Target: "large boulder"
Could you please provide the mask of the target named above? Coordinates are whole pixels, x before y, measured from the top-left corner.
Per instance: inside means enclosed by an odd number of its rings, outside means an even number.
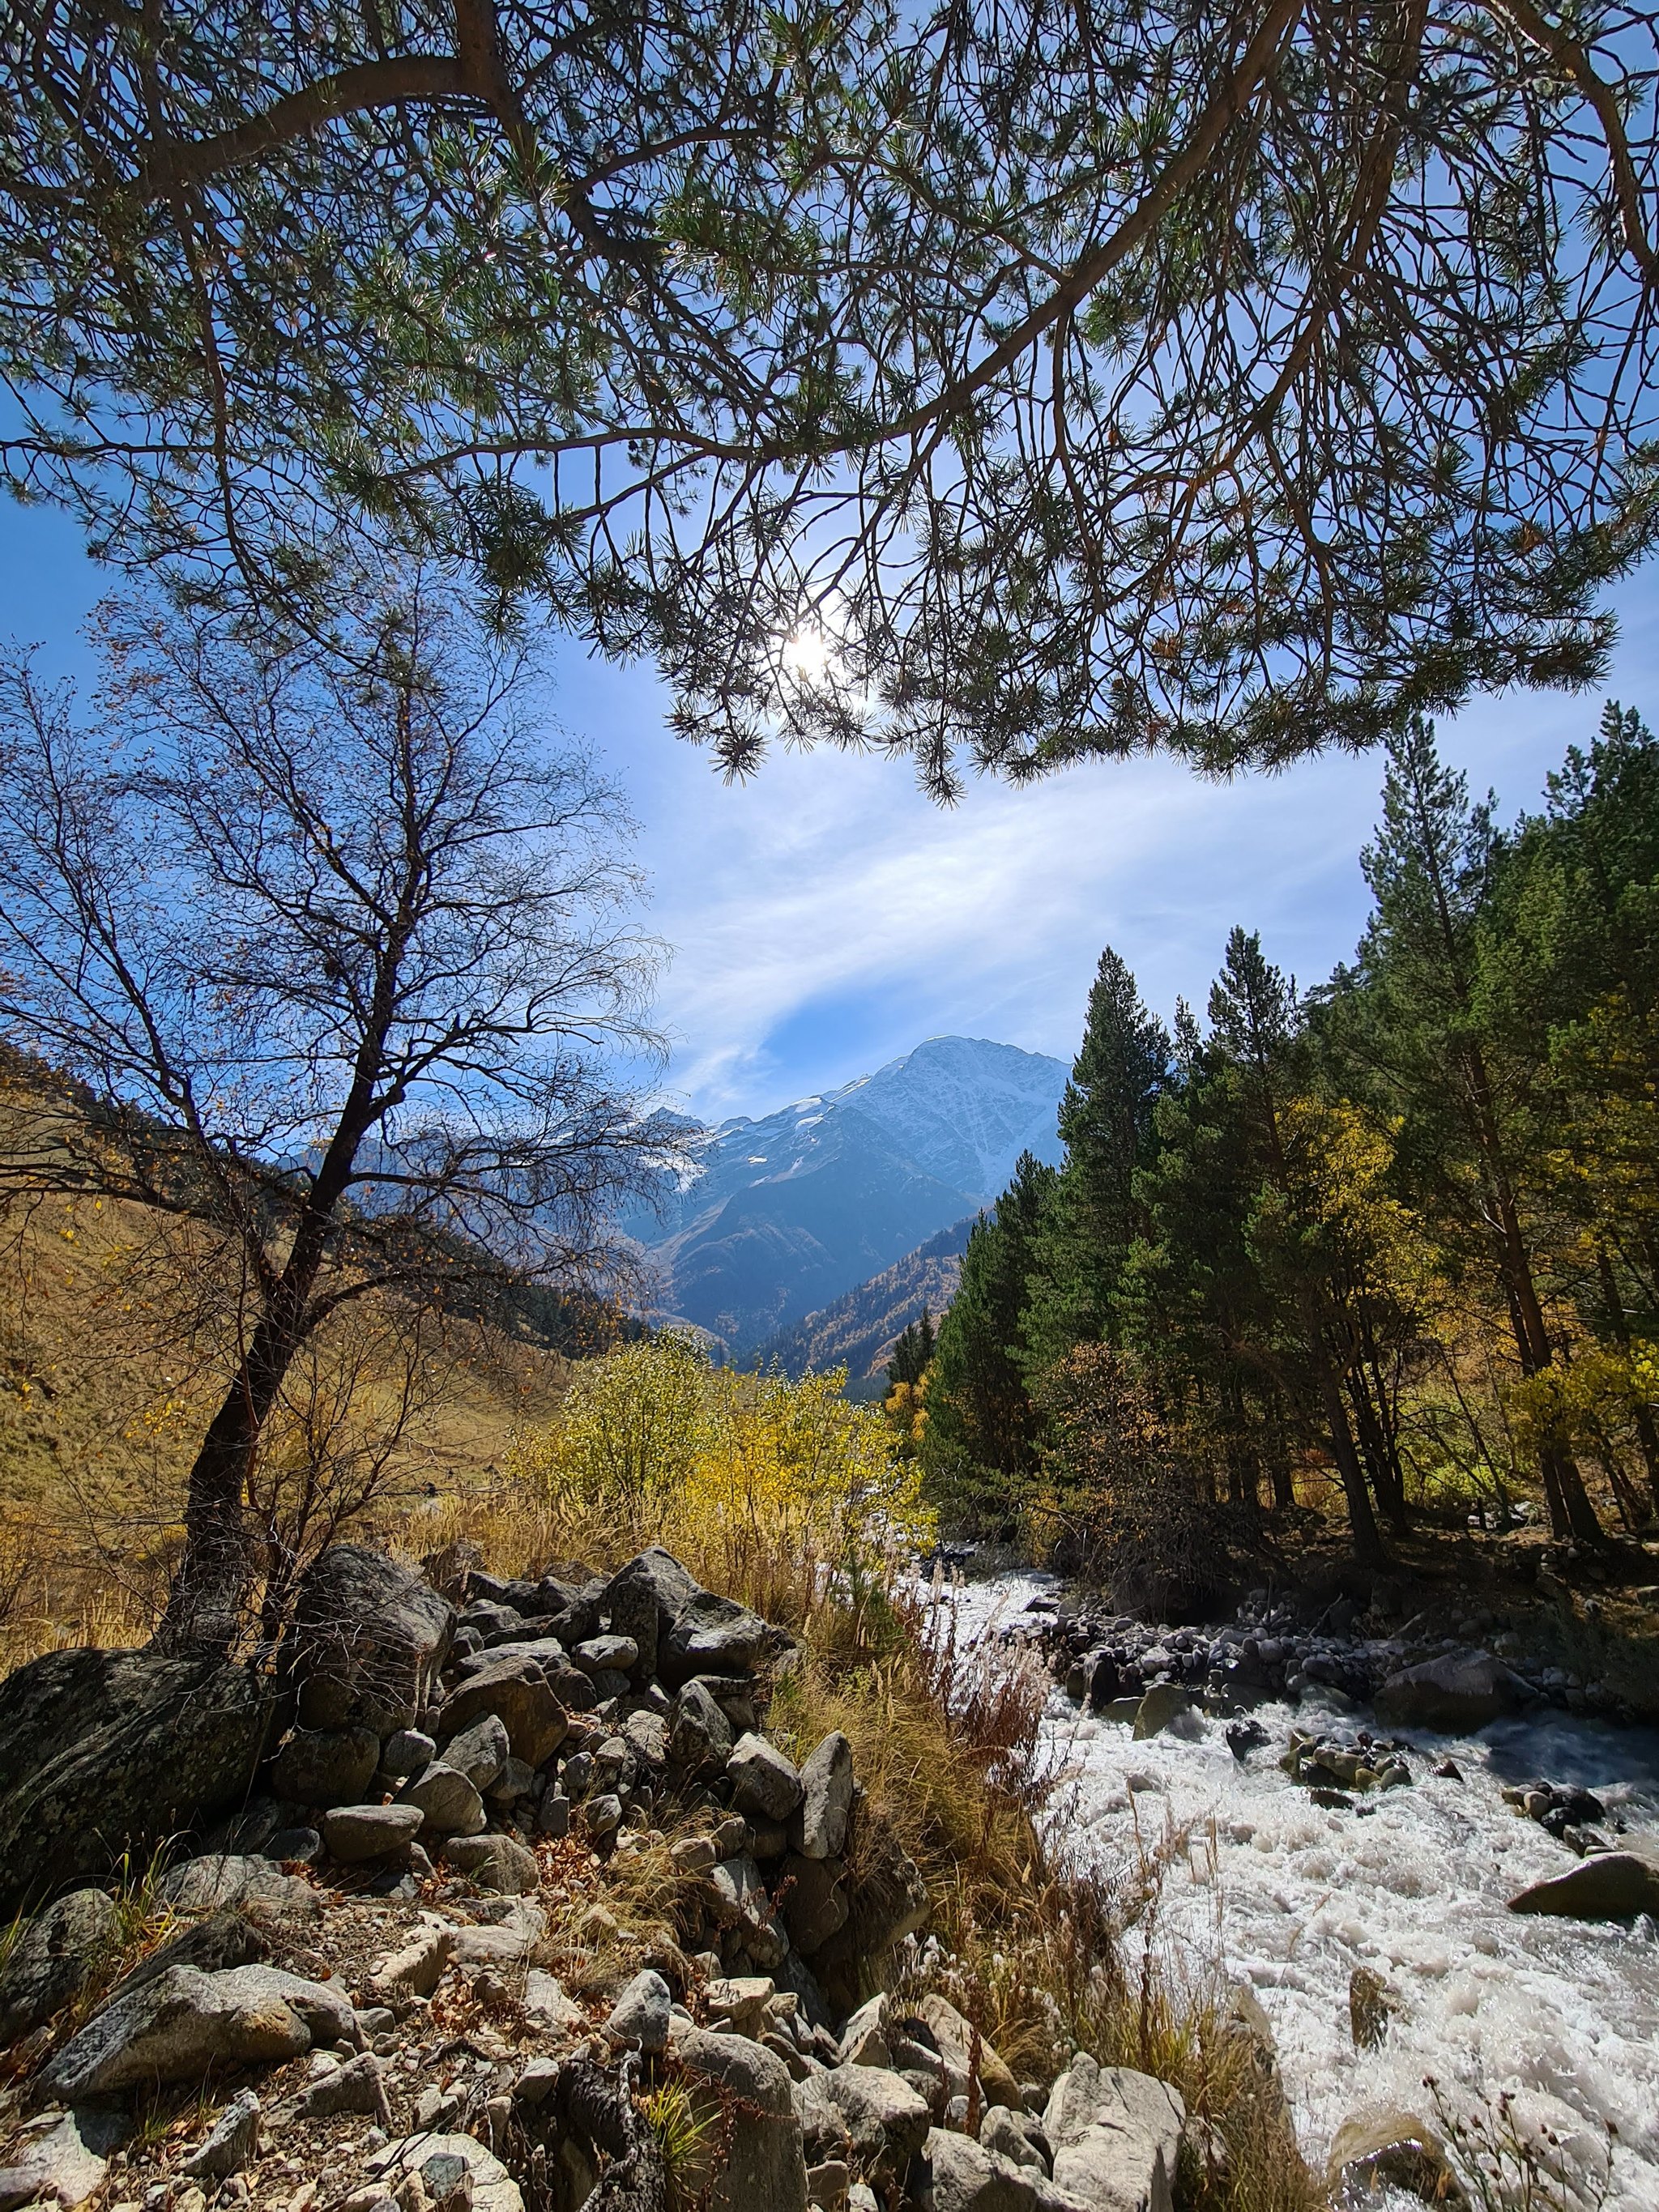
[[[653,1547],[627,1563],[609,1580],[595,1609],[609,1618],[613,1633],[632,1638],[637,1646],[637,1672],[647,1679],[657,1671],[659,1640],[702,1590],[693,1577],[662,1547]]]
[[[270,1768],[270,1787],[278,1798],[309,1807],[326,1807],[362,1802],[380,1764],[380,1738],[374,1729],[359,1726],[337,1729],[296,1729],[280,1750]]]
[[[690,2028],[675,2034],[672,2045],[696,2117],[708,2124],[708,2157],[714,2172],[687,2176],[687,2197],[707,2203],[708,2212],[805,2212],[808,2198],[801,2126],[796,2112],[788,2072],[780,2057],[749,2038]]]
[[[921,2152],[929,2132],[931,2116],[927,2100],[899,2073],[872,2066],[851,2065],[835,2069],[820,2076],[817,2085],[842,2118],[851,2145],[854,2162],[865,2179],[891,2187],[902,2182],[911,2160]]]
[[[345,1995],[271,1966],[255,1964],[212,1974],[178,1966],[115,2001],[66,2044],[44,2072],[42,2086],[64,2101],[115,2097],[136,2087],[199,2080],[212,2068],[277,2061],[302,2053],[314,2044],[356,2044],[354,2008]]]
[[[117,1948],[118,1917],[113,1900],[101,1890],[83,1887],[61,1898],[27,1924],[0,1967],[0,2046],[7,2045],[50,2019],[113,1963]]]
[[[106,1877],[125,1853],[143,1864],[162,1842],[246,1800],[265,1750],[277,1699],[270,1680],[241,1666],[160,1656],[153,1652],[82,1650],[53,1652],[23,1666],[0,1684],[0,1918],[7,1918],[52,1892]]]
[[[1417,2114],[1391,2107],[1372,2107],[1347,2118],[1338,2129],[1328,2155],[1327,2179],[1334,2200],[1345,2203],[1379,2196],[1383,2191],[1408,2192],[1443,2208],[1466,2207],[1468,2200],[1450,2167],[1441,2139]]]
[[[674,1690],[696,1675],[729,1676],[750,1674],[787,1640],[779,1630],[734,1600],[701,1591],[686,1604],[659,1644],[657,1673],[665,1686]]]
[[[431,1702],[453,1634],[455,1617],[451,1605],[418,1577],[383,1554],[362,1547],[338,1543],[325,1551],[301,1577],[295,1608],[292,1667],[300,1693],[300,1719],[308,1729],[338,1729],[361,1724],[383,1736],[411,1725]]]
[[[1509,1901],[1509,1910],[1515,1913],[1570,1917],[1588,1921],[1618,1921],[1645,1914],[1659,1918],[1659,1840],[1634,1836],[1626,1838],[1619,1850],[1590,1855],[1557,1876],[1529,1887]]]
[[[843,1850],[854,1796],[853,1753],[849,1741],[840,1732],[831,1732],[819,1744],[800,1770],[801,1802],[791,1821],[791,1846],[802,1856],[817,1859],[839,1856]]]
[[[977,2074],[981,2107],[1002,2106],[1018,2112],[1024,2105],[1017,2077],[989,2042],[976,2035],[971,2023],[939,1993],[929,1991],[918,2002],[915,2013],[929,2031],[945,2063],[951,2095],[968,2095],[971,2074]]]
[[[1449,1734],[1470,1733],[1516,1710],[1534,1695],[1528,1685],[1501,1661],[1483,1651],[1465,1651],[1442,1655],[1393,1674],[1377,1690],[1374,1704],[1378,1718],[1393,1726],[1413,1726]]]
[[[775,1824],[785,1821],[802,1801],[802,1784],[797,1771],[784,1753],[757,1733],[748,1732],[739,1738],[727,1759],[726,1774],[732,1785],[732,1807],[750,1819]]]
[[[1125,2068],[1101,2068],[1088,2053],[1080,2053],[1054,2084],[1044,2114],[1044,2130],[1054,2152],[1053,2179],[1057,2187],[1095,2212],[1174,2212],[1174,2188],[1186,2110],[1178,2092],[1155,2078]]]
[[[495,1715],[504,1726],[512,1753],[533,1769],[540,1767],[564,1740],[570,1726],[566,1705],[554,1692],[540,1663],[526,1656],[496,1660],[468,1677],[445,1701],[437,1717],[434,1732],[441,1747],[487,1716]]]
[[[927,2136],[924,2152],[930,2169],[933,2212],[1076,2212],[1076,2201],[1051,2184],[1039,2164],[1018,2161],[963,2135],[934,2129]]]

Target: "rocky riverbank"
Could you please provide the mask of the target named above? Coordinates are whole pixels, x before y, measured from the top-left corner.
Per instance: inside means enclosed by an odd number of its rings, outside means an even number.
[[[0,1685],[0,1864],[19,1920],[0,1961],[0,2212],[35,2203],[138,2212],[568,2212],[694,2204],[720,2212],[1163,2212],[1216,2184],[1216,2154],[1170,2086],[1073,2048],[1040,2077],[1019,2078],[929,1977],[915,1941],[931,1909],[921,1874],[865,1798],[847,1739],[830,1732],[797,1765],[764,1732],[771,1699],[799,1656],[784,1633],[653,1551],[603,1578],[575,1571],[508,1583],[455,1551],[414,1572],[370,1551],[337,1546],[310,1571],[279,1668],[197,1667],[144,1654],[54,1653]],[[903,1996],[881,1986],[909,1936]]]
[[[1078,1599],[1047,1577],[1012,1573],[947,1592],[963,1635],[1039,1656],[1054,1680],[1043,1735],[1054,1773],[1050,1828],[1080,1867],[1138,1867],[1157,1900],[1141,1935],[1164,1963],[1247,1982],[1266,2008],[1304,2148],[1340,2167],[1354,2129],[1403,2115],[1425,2128],[1513,2126],[1561,2172],[1536,2201],[1648,2212],[1659,2197],[1659,1984],[1652,1934],[1659,1909],[1659,1735],[1591,1711],[1582,1690],[1543,1677],[1493,1619],[1370,1617],[1349,1601],[1319,1607],[1257,1595],[1232,1623],[1200,1628],[1135,1622]]]

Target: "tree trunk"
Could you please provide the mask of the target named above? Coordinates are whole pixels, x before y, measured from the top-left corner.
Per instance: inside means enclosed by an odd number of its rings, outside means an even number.
[[[1356,1561],[1362,1566],[1380,1567],[1391,1564],[1373,1511],[1370,1492],[1354,1441],[1340,1383],[1315,1324],[1309,1332],[1322,1405],[1346,1500]]]
[[[1611,1257],[1604,1244],[1597,1247],[1597,1263],[1608,1321],[1618,1342],[1628,1357],[1631,1341],[1628,1321]],[[1659,1513],[1659,1432],[1649,1406],[1638,1400],[1633,1407],[1633,1420],[1656,1513]]]

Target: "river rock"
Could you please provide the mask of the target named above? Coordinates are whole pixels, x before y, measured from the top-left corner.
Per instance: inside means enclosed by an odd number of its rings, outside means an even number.
[[[161,1899],[180,1913],[210,1913],[230,1910],[263,1920],[316,1917],[321,1911],[321,1899],[305,1881],[283,1874],[278,1865],[264,1856],[227,1852],[208,1854],[185,1860],[170,1869],[160,1885]]]
[[[1177,2091],[1153,2077],[1126,2068],[1102,2068],[1087,2053],[1080,2053],[1054,2084],[1044,2114],[1044,2131],[1054,2151],[1053,2179],[1060,2190],[1099,2212],[1174,2212],[1174,2186],[1186,2108]]]
[[[985,2110],[980,2124],[979,2142],[986,2148],[1018,2165],[1030,2166],[1047,2176],[1052,2155],[1038,2124],[1024,2109],[994,2104]]]
[[[479,1888],[501,1895],[523,1895],[534,1892],[539,1881],[539,1867],[532,1851],[513,1838],[495,1833],[448,1838],[442,1849],[443,1861],[471,1880]]]
[[[850,1911],[844,1879],[845,1863],[838,1858],[814,1860],[795,1855],[785,1859],[782,1869],[783,1892],[781,1911],[793,1944],[803,1958],[811,1959],[848,1921]]]
[[[631,1638],[637,1647],[637,1671],[646,1679],[657,1672],[659,1640],[701,1590],[694,1578],[663,1547],[652,1547],[623,1565],[604,1588],[597,1610],[609,1617],[613,1633]]]
[[[487,1827],[487,1817],[480,1792],[465,1773],[451,1765],[447,1758],[432,1763],[402,1792],[397,1804],[417,1808],[422,1815],[422,1835],[430,1837],[477,1835]]]
[[[271,1966],[256,1964],[210,1975],[188,1966],[175,1966],[110,2004],[57,2054],[40,2078],[47,2091],[69,2101],[114,2096],[140,2085],[196,2080],[214,2066],[271,2062],[302,2053],[314,2042],[356,2045],[354,2008],[342,1994]]]
[[[1467,2200],[1449,2166],[1440,2138],[1418,2115],[1398,2108],[1372,2107],[1348,2118],[1336,2131],[1328,2160],[1327,2178],[1334,2198],[1379,2193],[1385,2187],[1415,2194],[1431,2203],[1448,2207],[1466,2205]]]
[[[113,1900],[101,1890],[84,1887],[59,1899],[28,1923],[0,1969],[0,2046],[7,2045],[41,2025],[81,1993],[101,1970],[106,1972],[115,1954],[118,1917]]]
[[[569,1728],[567,1709],[554,1692],[538,1662],[526,1656],[497,1660],[471,1674],[446,1700],[437,1717],[434,1733],[442,1747],[488,1714],[498,1717],[506,1729],[510,1752],[533,1768],[540,1768],[564,1741]]]
[[[1397,1673],[1386,1680],[1376,1694],[1375,1705],[1378,1718],[1391,1725],[1415,1726],[1446,1733],[1470,1733],[1519,1708],[1532,1694],[1528,1686],[1502,1662],[1486,1652],[1448,1653]]]
[[[689,2176],[688,2197],[696,2198],[700,2185],[708,2187],[708,2212],[805,2212],[808,2198],[802,2130],[795,2110],[789,2073],[778,2056],[747,2038],[689,2028],[676,2033],[672,2042],[697,2117],[708,2124],[710,2162],[715,2160],[724,2129],[731,2129],[727,2154],[710,2175]]]
[[[1193,1703],[1189,1694],[1181,1685],[1157,1684],[1144,1693],[1137,1706],[1132,1730],[1133,1741],[1146,1740],[1165,1731],[1188,1711]]]
[[[966,2096],[969,2091],[975,2040],[972,2024],[939,1993],[929,1991],[917,2003],[915,2013],[930,2032],[945,2064],[950,2094]],[[981,2106],[1002,2106],[1018,2112],[1023,2102],[1018,2080],[992,2045],[981,2037],[977,2043],[977,2073]]]
[[[623,2048],[631,2047],[651,2055],[666,2049],[672,1997],[667,1981],[656,1971],[646,1968],[625,1986],[605,2023],[605,2035],[612,2045]]]
[[[934,2212],[1078,2212],[1077,2201],[1052,2185],[1040,2165],[1017,2160],[964,2135],[933,2129],[926,2138],[925,2153],[931,2176],[931,2201]]]
[[[387,2145],[371,2157],[368,2170],[373,2177],[386,2183],[386,2194],[405,2203],[412,2193],[402,2185],[419,2175],[422,2180],[421,2200],[439,2203],[456,2194],[453,2167],[458,2166],[465,2173],[473,2212],[524,2212],[523,2196],[503,2164],[484,2144],[471,2136],[420,2133]]]
[[[365,1804],[332,1808],[323,1815],[322,1832],[330,1853],[342,1863],[358,1863],[392,1855],[413,1842],[423,1826],[423,1816],[419,1807],[401,1803],[387,1806]]]
[[[784,1822],[802,1802],[803,1784],[795,1767],[781,1751],[752,1731],[739,1737],[726,1762],[726,1774],[732,1784],[732,1807],[750,1819],[775,1823]]]
[[[1571,1917],[1589,1921],[1623,1920],[1644,1913],[1659,1918],[1659,1841],[1634,1836],[1626,1838],[1619,1850],[1588,1856],[1555,1877],[1531,1886],[1509,1900],[1509,1910],[1516,1913]]]
[[[927,2101],[897,2072],[861,2065],[840,2067],[817,2078],[817,2085],[842,2117],[854,2151],[855,2165],[865,2178],[878,2184],[902,2182],[912,2158],[922,2150],[932,2121]]]
[[[726,1713],[703,1682],[693,1679],[681,1688],[674,1701],[668,1721],[667,1747],[670,1758],[691,1775],[707,1774],[724,1768],[732,1749],[732,1731]]]
[[[0,2207],[10,2208],[36,2203],[54,2204],[63,2212],[73,2212],[95,2193],[105,2181],[110,2154],[123,2146],[132,2134],[132,2123],[126,2112],[94,2106],[76,2109],[35,2123],[14,2150],[13,2163],[0,2169]]]
[[[450,1738],[443,1747],[442,1762],[462,1774],[480,1793],[489,1790],[502,1773],[513,1754],[507,1728],[497,1713],[488,1712]]]
[[[160,1844],[247,1800],[276,1709],[275,1684],[251,1668],[161,1656],[149,1650],[53,1651],[16,1669],[0,1684],[0,1920],[71,1884],[104,1880],[126,1853],[145,1864]]]
[[[1351,2035],[1355,2049],[1378,2049],[1385,2043],[1390,2021],[1400,2013],[1400,1997],[1382,1975],[1363,1965],[1354,1968],[1350,1978],[1349,2001]]]
[[[192,2179],[223,2179],[241,2171],[252,2155],[257,2143],[261,2108],[258,2098],[251,2088],[244,2088],[220,2113],[204,2139],[182,2162],[181,2172]]]
[[[279,1752],[270,1768],[270,1786],[278,1798],[307,1806],[325,1807],[362,1802],[380,1764],[380,1740],[375,1730],[360,1726],[338,1729],[296,1729]]]
[[[337,1544],[325,1550],[301,1577],[296,1601],[293,1639],[293,1674],[300,1690],[300,1718],[307,1728],[337,1729],[360,1723],[382,1736],[414,1723],[432,1698],[454,1627],[453,1608],[421,1578],[379,1552],[355,1545]]]
[[[696,1675],[744,1675],[751,1674],[780,1643],[780,1632],[752,1611],[731,1599],[702,1590],[687,1602],[659,1644],[657,1675],[667,1688],[677,1689]]]
[[[844,1849],[854,1793],[853,1752],[847,1736],[833,1731],[821,1741],[800,1770],[801,1800],[790,1824],[791,1847],[804,1857],[819,1859],[840,1855]]]

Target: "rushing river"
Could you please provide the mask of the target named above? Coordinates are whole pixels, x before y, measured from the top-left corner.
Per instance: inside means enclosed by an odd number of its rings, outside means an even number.
[[[1291,1726],[1351,1728],[1370,1717],[1323,1711],[1315,1698],[1255,1710],[1271,1741],[1240,1765],[1216,1722],[1189,1715],[1190,1734],[1134,1742],[1126,1723],[1088,1716],[1055,1690],[1042,1725],[1060,1777],[1050,1805],[1069,1844],[1110,1867],[1176,1837],[1175,1865],[1163,1888],[1153,1939],[1197,1965],[1219,1954],[1226,1972],[1253,1985],[1271,2021],[1304,2151],[1319,2165],[1340,2121],[1363,2106],[1389,2103],[1435,2118],[1423,2077],[1434,2075],[1448,2107],[1468,2113],[1508,2091],[1523,2127],[1553,2129],[1567,2159],[1588,2175],[1605,2169],[1607,2123],[1617,2131],[1607,2205],[1618,2212],[1659,2212],[1659,1941],[1653,1923],[1600,1925],[1510,1914],[1509,1896],[1574,1863],[1569,1849],[1501,1802],[1504,1784],[1535,1778],[1590,1788],[1629,1829],[1659,1832],[1659,1733],[1559,1717],[1495,1723],[1474,1737],[1451,1739],[1414,1729],[1413,1784],[1346,1809],[1322,1809],[1277,1765]],[[1016,1573],[956,1592],[960,1631],[970,1638],[1018,1617],[1050,1578]],[[1361,1964],[1384,1973],[1403,2001],[1382,2050],[1354,2050],[1348,2020],[1349,1976]],[[1462,1779],[1434,1778],[1432,1766],[1452,1759]]]

